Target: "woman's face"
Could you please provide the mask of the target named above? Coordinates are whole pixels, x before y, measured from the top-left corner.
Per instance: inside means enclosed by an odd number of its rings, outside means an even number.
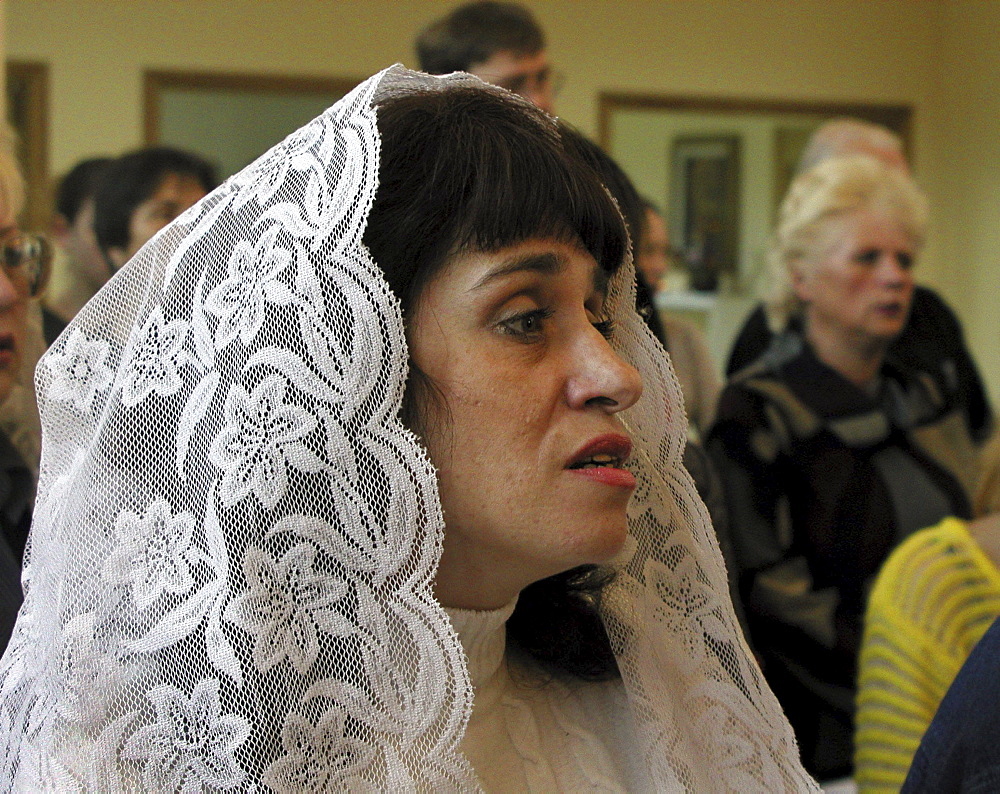
[[[645,212],[646,225],[641,241],[636,263],[649,285],[654,291],[658,289],[661,281],[668,271],[670,266],[669,255],[669,236],[664,222],[658,212],[646,207]]]
[[[424,288],[408,332],[412,360],[434,384],[439,395],[425,399],[421,434],[436,468],[446,527],[444,551],[436,582],[438,598],[447,606],[484,609],[502,606],[530,582],[578,565],[603,561],[618,552],[627,533],[626,508],[635,480],[623,466],[632,445],[616,414],[634,404],[643,390],[638,372],[611,349],[603,323],[606,276],[590,255],[578,247],[549,239],[536,239],[490,253],[472,252],[455,255]]]
[[[896,217],[886,210],[869,208],[857,210],[834,222],[832,240],[815,261],[805,263],[794,277],[796,294],[804,302],[808,332],[839,344],[887,346],[902,330],[907,320],[914,284],[912,271],[916,250],[915,244]]]
[[[135,208],[131,216],[129,226],[129,242],[127,248],[111,247],[108,252],[115,269],[119,269],[149,240],[158,232],[207,194],[203,186],[197,178],[190,174],[167,173],[153,194]]]

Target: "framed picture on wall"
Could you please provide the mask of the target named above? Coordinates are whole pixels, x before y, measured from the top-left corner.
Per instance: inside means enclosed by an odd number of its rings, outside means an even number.
[[[778,210],[798,167],[799,160],[813,132],[820,124],[816,123],[806,127],[781,125],[774,130],[774,143],[775,161],[774,184],[773,217],[776,222]]]
[[[683,255],[689,272],[691,289],[698,291],[715,291],[722,273],[736,273],[738,265],[740,219],[740,139],[736,136],[713,136],[709,137],[679,137],[672,140],[668,205],[671,209],[671,240]]]
[[[226,177],[238,171],[298,128],[310,121],[352,89],[360,80],[351,78],[290,76],[273,74],[159,71],[151,70],[144,73],[144,118],[146,143],[167,145],[196,152],[215,164],[221,176]]]
[[[46,232],[51,221],[47,142],[48,130],[48,67],[45,63],[12,61],[6,61],[6,118],[16,136],[15,153],[25,181],[25,205],[20,222],[25,229],[36,232]]]

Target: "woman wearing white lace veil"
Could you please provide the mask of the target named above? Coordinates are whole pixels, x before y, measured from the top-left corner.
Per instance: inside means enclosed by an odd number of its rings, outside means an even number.
[[[796,791],[810,788],[786,722],[746,649],[727,597],[726,574],[703,507],[680,463],[685,431],[677,384],[660,349],[634,311],[624,225],[593,174],[563,152],[553,121],[513,96],[467,77],[429,78],[396,67],[369,80],[164,229],[81,312],[38,368],[45,441],[39,499],[28,555],[25,604],[0,670],[0,786],[17,790],[105,790],[574,789]]]

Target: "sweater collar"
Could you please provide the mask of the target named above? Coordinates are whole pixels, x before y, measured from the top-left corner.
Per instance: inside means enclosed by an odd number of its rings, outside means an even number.
[[[466,653],[470,676],[474,689],[479,690],[496,676],[504,657],[506,638],[505,623],[512,613],[517,603],[516,599],[500,609],[483,611],[446,608],[447,613]]]

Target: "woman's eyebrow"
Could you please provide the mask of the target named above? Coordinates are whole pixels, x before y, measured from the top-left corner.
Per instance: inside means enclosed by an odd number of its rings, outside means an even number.
[[[469,290],[474,292],[482,289],[492,282],[516,273],[525,271],[539,273],[545,275],[557,275],[565,265],[565,258],[551,252],[517,256],[505,261],[486,274]],[[593,270],[592,279],[594,291],[602,295],[606,295],[611,275],[595,263]]]
[[[564,259],[554,253],[547,252],[545,253],[534,253],[513,257],[505,261],[487,273],[472,287],[470,291],[478,291],[494,281],[516,273],[526,271],[535,272],[545,275],[555,275],[564,267]]]

